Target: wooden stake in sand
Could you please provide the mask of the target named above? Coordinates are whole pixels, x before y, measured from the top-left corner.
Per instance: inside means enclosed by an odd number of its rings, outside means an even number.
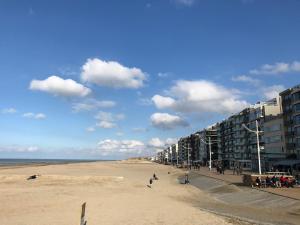
[[[85,214],[86,202],[82,204],[82,205],[81,220],[80,225],[87,225],[87,221],[85,219]]]

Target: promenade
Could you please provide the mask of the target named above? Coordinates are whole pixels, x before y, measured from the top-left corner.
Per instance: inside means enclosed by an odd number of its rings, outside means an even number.
[[[223,181],[229,184],[233,184],[239,186],[243,186],[243,175],[233,175],[233,171],[231,170],[225,170],[224,174],[221,174],[217,173],[216,169],[214,167],[210,172],[208,167],[201,167],[201,169],[199,170],[192,170],[194,173],[213,178],[219,180]],[[300,200],[300,188],[294,187],[296,188],[274,188],[268,187],[270,188],[254,188],[261,191],[268,192],[273,194],[298,200]],[[245,174],[250,174],[250,172],[245,171],[247,172],[242,172]]]

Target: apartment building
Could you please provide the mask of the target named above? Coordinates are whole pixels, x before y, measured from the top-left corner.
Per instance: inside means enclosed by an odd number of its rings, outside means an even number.
[[[283,115],[284,130],[285,136],[287,156],[289,158],[294,158],[300,159],[300,103],[300,85],[288,89],[280,93],[281,99],[281,103]]]
[[[259,102],[244,109],[240,112],[230,116],[230,117],[212,126],[180,139],[177,146],[177,152],[178,162],[186,165],[195,162],[204,164],[208,164],[210,154],[208,142],[211,138],[211,159],[214,161],[221,161],[225,167],[232,169],[238,166],[246,170],[258,171],[258,149],[256,132],[259,131],[258,139],[259,140],[261,168],[263,172],[270,169],[275,162],[285,159],[300,159],[300,84],[281,92],[278,97],[265,102]]]

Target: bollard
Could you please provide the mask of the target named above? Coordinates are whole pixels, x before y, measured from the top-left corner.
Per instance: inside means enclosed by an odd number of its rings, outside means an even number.
[[[85,216],[86,202],[82,204],[81,219],[80,225],[87,225],[87,221],[85,220]]]

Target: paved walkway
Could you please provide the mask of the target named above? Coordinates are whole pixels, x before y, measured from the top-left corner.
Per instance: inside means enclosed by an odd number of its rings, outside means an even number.
[[[201,175],[205,176],[224,181],[231,184],[238,185],[243,185],[242,179],[243,175],[233,175],[233,171],[231,170],[225,170],[225,175],[217,173],[215,168],[214,167],[211,171],[206,167],[201,167],[201,169],[199,170],[193,170],[192,168],[192,171]],[[269,187],[271,188],[257,188],[258,190],[263,191],[282,196],[298,200],[300,200],[300,188],[273,188]],[[248,172],[243,172],[246,173]]]

